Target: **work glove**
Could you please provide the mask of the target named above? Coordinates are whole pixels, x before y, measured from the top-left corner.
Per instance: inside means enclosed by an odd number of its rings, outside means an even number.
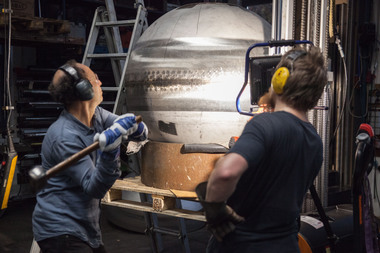
[[[148,129],[145,123],[144,122],[140,122],[137,127],[137,130],[133,133],[129,135],[123,135],[123,140],[127,140],[131,141],[138,142],[144,141],[148,139]]]
[[[122,140],[122,136],[129,136],[134,133],[135,133],[138,128],[138,124],[136,122],[134,114],[129,113],[120,116],[114,121],[113,125],[108,128],[101,133],[97,133],[94,137],[94,141],[99,141],[99,145],[100,149],[104,152],[110,152],[119,149]]]
[[[205,213],[207,224],[207,228],[215,237],[220,243],[226,235],[235,230],[236,224],[240,223],[245,221],[245,219],[237,214],[236,214],[234,210],[224,202],[209,202],[205,201],[207,186],[207,182],[201,182],[196,188],[196,193],[200,202],[203,207]]]

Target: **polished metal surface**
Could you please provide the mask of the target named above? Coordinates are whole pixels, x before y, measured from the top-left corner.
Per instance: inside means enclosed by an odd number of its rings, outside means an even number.
[[[131,54],[125,78],[127,110],[143,117],[150,130],[149,138],[154,141],[178,143],[216,143],[223,144],[228,143],[230,136],[239,136],[249,118],[241,115],[236,111],[235,101],[244,81],[244,66],[245,54],[249,46],[255,43],[270,40],[271,27],[269,23],[256,14],[238,6],[220,3],[196,3],[182,6],[167,13],[150,25],[140,38]],[[242,105],[249,106],[249,88],[241,100]]]

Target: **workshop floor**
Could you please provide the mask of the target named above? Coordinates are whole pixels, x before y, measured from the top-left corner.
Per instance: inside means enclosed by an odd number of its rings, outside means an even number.
[[[6,210],[0,219],[0,252],[25,253],[29,253],[33,239],[31,221],[32,214],[35,203],[35,198],[23,199],[25,200],[10,201]],[[103,238],[106,248],[109,253],[144,253],[153,252],[151,245],[151,241],[149,237],[143,233],[128,230],[115,225],[103,216],[101,222]],[[191,252],[205,252],[205,249],[209,235],[200,221],[195,225],[191,223],[188,227],[188,234],[190,249]],[[181,242],[176,236],[168,235],[162,235],[162,253],[180,253],[185,251]],[[170,217],[163,220],[173,227],[178,221],[178,219]],[[164,226],[168,225],[161,222],[159,226]],[[186,223],[194,221],[187,220]]]

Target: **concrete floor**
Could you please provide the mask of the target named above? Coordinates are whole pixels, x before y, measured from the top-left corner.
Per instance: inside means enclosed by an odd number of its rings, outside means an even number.
[[[6,210],[0,219],[0,252],[25,253],[29,253],[33,239],[31,219],[35,203],[35,198],[29,198],[24,200],[10,201]],[[142,232],[137,232],[135,228],[131,231],[113,224],[103,214],[101,222],[103,238],[106,248],[109,253],[124,253],[128,252],[137,253],[144,253],[153,252],[150,237]],[[190,250],[192,252],[205,252],[209,234],[206,230],[203,223],[186,220]],[[170,235],[162,235],[162,253],[176,253],[185,252],[183,245],[177,237]],[[166,217],[159,218],[160,226],[175,228],[178,221],[178,218]],[[143,227],[146,225],[136,220],[136,222],[139,222],[138,226]],[[109,212],[103,208],[104,214]]]

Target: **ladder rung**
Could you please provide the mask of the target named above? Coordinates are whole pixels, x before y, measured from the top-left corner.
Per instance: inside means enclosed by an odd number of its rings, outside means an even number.
[[[87,58],[126,58],[128,54],[129,53],[109,53],[107,54],[89,54],[88,53]]]
[[[137,19],[132,19],[134,20],[126,20],[112,21],[96,22],[96,26],[108,27],[111,26],[133,26],[135,24],[136,20]]]
[[[105,91],[118,91],[119,89],[119,87],[102,87],[102,90]]]

